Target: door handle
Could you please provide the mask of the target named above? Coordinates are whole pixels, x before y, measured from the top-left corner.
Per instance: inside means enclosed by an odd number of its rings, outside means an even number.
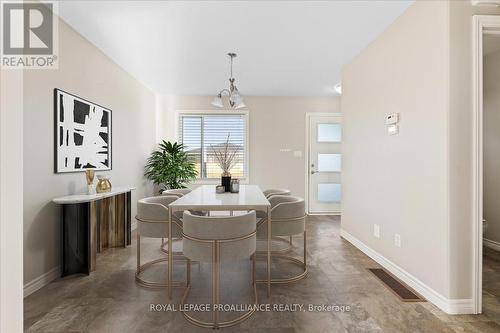
[[[311,170],[311,174],[314,174],[318,171],[313,170]]]

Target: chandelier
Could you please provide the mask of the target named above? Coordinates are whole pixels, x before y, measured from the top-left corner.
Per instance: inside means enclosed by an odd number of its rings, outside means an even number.
[[[235,53],[229,53],[227,54],[230,59],[230,68],[229,89],[222,89],[214,99],[211,104],[216,107],[222,108],[224,107],[222,97],[223,95],[229,97],[229,103],[232,108],[237,109],[246,107],[240,94],[235,84],[234,85],[235,80],[233,77],[233,69],[232,71],[233,63],[233,59],[238,55]]]

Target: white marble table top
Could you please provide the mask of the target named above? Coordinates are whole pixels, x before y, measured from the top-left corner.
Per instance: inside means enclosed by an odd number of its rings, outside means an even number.
[[[57,204],[73,204],[94,201],[124,193],[137,189],[134,187],[130,187],[122,186],[120,187],[112,187],[111,191],[109,192],[93,194],[89,195],[90,194],[78,194],[65,196],[53,199],[52,201]]]
[[[194,190],[171,203],[169,206],[173,210],[182,210],[187,209],[211,211],[212,210],[249,210],[247,209],[261,210],[265,211],[271,205],[260,188],[256,185],[240,185],[240,189],[239,193],[232,193],[228,192],[220,194],[216,193],[215,185],[202,185]]]

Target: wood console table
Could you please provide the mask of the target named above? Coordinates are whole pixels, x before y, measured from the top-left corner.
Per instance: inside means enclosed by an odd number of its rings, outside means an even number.
[[[131,191],[136,189],[132,187],[113,187],[111,192],[89,195],[85,194],[71,195],[53,199],[54,203],[63,205],[62,230],[62,266],[61,273],[63,277],[71,274],[82,273],[88,274],[96,269],[96,256],[103,248],[116,247],[125,247],[131,244]]]

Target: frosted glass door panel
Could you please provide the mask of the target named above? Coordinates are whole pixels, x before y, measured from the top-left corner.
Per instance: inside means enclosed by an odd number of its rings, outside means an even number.
[[[318,184],[318,200],[321,202],[340,202],[341,200],[341,184],[329,183],[325,184]]]
[[[318,170],[316,171],[323,172],[340,172],[341,170],[341,154],[323,154],[319,153],[318,156]]]
[[[308,182],[307,195],[308,204],[307,209],[309,214],[341,214],[341,176],[343,168],[343,158],[341,149],[342,133],[342,117],[337,114],[311,114],[308,119],[309,136],[308,169]]]
[[[341,124],[323,123],[321,123],[317,125],[317,141],[320,142],[341,142],[342,130]]]

